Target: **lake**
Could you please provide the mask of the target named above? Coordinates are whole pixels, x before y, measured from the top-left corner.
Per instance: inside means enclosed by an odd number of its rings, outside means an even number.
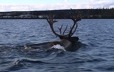
[[[26,50],[24,49],[24,45],[29,44],[36,44],[58,40],[58,38],[52,33],[50,28],[49,25],[46,20],[42,19],[0,19],[0,72],[114,72],[114,26],[114,19],[83,19],[77,23],[79,24],[77,31],[74,35],[79,37],[79,41],[83,44],[82,45],[77,51],[72,52],[66,51],[67,52],[55,51],[47,52],[40,50],[34,49],[36,50]],[[58,20],[58,21],[55,25],[56,28],[62,24],[66,25],[68,24],[72,24],[72,21],[68,19],[61,19],[63,20]]]

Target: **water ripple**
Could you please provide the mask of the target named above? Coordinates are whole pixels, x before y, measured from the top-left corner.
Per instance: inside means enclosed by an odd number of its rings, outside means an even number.
[[[29,19],[23,20],[19,19],[13,20],[15,19],[7,20],[1,19],[0,22],[0,72],[38,72],[36,71],[43,72],[77,72],[113,72],[114,70],[114,31],[113,33],[114,29],[114,20],[112,19],[81,19],[83,20],[79,22],[79,26],[76,33],[74,35],[79,37],[79,41],[83,44],[81,44],[81,48],[76,51],[72,52],[67,52],[69,51],[63,52],[59,50],[54,50],[46,51],[45,49],[46,47],[45,46],[41,47],[40,46],[35,47],[34,45],[34,49],[25,49],[24,45],[29,44],[35,44],[40,45],[39,43],[49,42],[54,41],[59,39],[53,35],[46,20],[42,19],[41,20],[37,19]],[[66,25],[67,24],[71,24],[72,21],[67,19],[67,20],[61,19],[63,20],[57,20],[59,21],[55,24],[55,28],[59,26],[59,23]]]

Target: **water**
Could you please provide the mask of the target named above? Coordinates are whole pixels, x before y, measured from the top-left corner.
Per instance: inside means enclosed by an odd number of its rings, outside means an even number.
[[[79,22],[79,26],[75,34],[77,36],[81,39],[79,40],[82,44],[82,45],[77,51],[71,52],[68,51],[64,52],[57,50],[59,51],[48,51],[50,52],[40,50],[36,48],[37,49],[32,49],[26,50],[24,47],[25,44],[36,44],[58,40],[58,38],[52,33],[46,20],[30,19],[1,19],[0,22],[0,72],[113,72],[114,70],[114,27],[114,19],[83,19]],[[59,21],[56,25],[57,27],[59,23],[63,24],[69,24],[73,22],[70,20],[59,20]]]

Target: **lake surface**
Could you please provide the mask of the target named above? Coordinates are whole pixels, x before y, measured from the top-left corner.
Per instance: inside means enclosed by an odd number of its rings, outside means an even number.
[[[28,44],[36,44],[58,40],[58,38],[52,33],[48,24],[46,20],[40,19],[0,19],[0,72],[114,72],[114,19],[83,19],[79,22],[79,26],[75,34],[74,35],[79,37],[79,41],[83,44],[82,45],[77,51],[72,52],[66,51],[67,52],[55,51],[47,52],[40,50],[34,49],[29,50],[25,50],[24,45]],[[64,24],[64,25],[68,24],[72,24],[72,21],[67,19],[68,20],[63,20],[58,20],[57,24],[54,25],[59,26],[59,24]]]

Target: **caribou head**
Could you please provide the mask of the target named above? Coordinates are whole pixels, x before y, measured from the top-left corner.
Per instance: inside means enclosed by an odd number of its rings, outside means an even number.
[[[73,48],[74,45],[78,42],[79,38],[78,37],[74,37],[73,34],[75,33],[78,26],[78,23],[77,22],[81,20],[81,18],[77,16],[72,16],[71,19],[73,22],[72,26],[71,26],[69,30],[67,25],[64,29],[65,30],[61,30],[63,29],[63,25],[62,25],[57,29],[59,29],[59,33],[57,33],[54,29],[54,23],[57,22],[54,18],[54,15],[48,15],[47,22],[48,22],[50,27],[52,31],[56,36],[60,38],[60,41],[56,41],[51,43],[52,45],[59,44],[65,48],[65,50],[69,50]]]

